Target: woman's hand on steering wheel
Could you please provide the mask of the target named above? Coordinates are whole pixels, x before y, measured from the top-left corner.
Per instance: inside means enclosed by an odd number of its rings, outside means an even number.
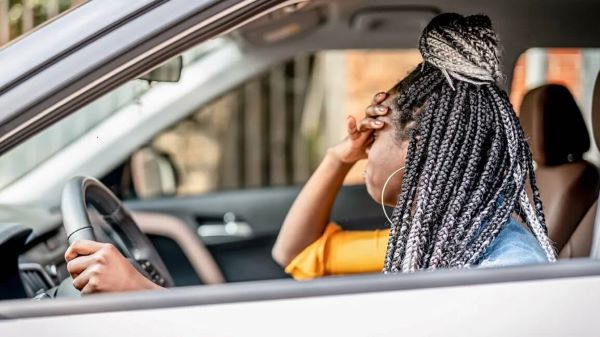
[[[137,271],[133,266],[119,251],[114,245],[106,243],[102,243],[86,240],[78,240],[71,245],[67,250],[65,254],[65,259],[67,262],[67,269],[73,279],[73,285],[83,294],[87,294],[99,292],[109,292],[143,290],[156,289],[160,287],[149,280]]]
[[[357,122],[354,116],[348,115],[346,122],[348,136],[340,143],[332,147],[329,151],[342,162],[348,164],[354,164],[356,161],[367,158],[367,150],[374,140],[372,136],[373,132],[383,127],[384,123],[376,118],[389,113],[389,108],[380,104],[388,97],[388,93],[382,92],[375,95],[371,105],[366,110],[366,117]]]

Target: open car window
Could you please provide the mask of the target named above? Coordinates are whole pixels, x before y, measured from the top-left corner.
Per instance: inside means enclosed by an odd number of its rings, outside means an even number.
[[[76,141],[99,125],[105,122],[111,116],[124,109],[139,109],[141,113],[144,107],[140,99],[151,89],[161,85],[168,86],[174,84],[159,84],[140,79],[135,79],[123,85],[43,131],[6,153],[0,156],[0,190],[12,183],[40,165],[46,160]],[[217,50],[223,45],[225,41],[216,39],[209,41],[191,49],[182,56],[184,67],[192,65],[208,54]],[[97,137],[97,141],[103,141]]]
[[[388,69],[394,69],[401,73],[408,73],[421,61],[417,50],[374,50],[323,50],[311,54],[299,55],[293,59],[277,64],[228,90],[207,104],[194,107],[191,114],[157,134],[129,159],[137,198],[153,198],[169,196],[190,196],[226,190],[291,186],[304,183],[322,159],[325,150],[343,139],[345,131],[343,122],[347,115],[364,116],[366,104],[375,93],[392,87],[399,78]],[[166,159],[176,172],[175,187],[161,186],[161,169],[154,168]],[[365,159],[353,167],[344,182],[349,185],[364,183],[362,173],[366,163]],[[359,81],[365,68],[371,69],[369,77]]]

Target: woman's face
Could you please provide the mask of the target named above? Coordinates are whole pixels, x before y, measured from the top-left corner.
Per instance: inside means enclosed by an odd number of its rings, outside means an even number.
[[[383,116],[379,116],[378,119],[384,122],[384,127],[378,130],[373,133],[375,139],[367,151],[368,162],[364,173],[364,177],[367,189],[372,198],[380,204],[382,197],[381,193],[386,180],[395,171],[405,166],[405,162],[408,144],[408,140],[401,141],[397,136],[394,123],[391,117],[391,109],[390,105],[395,96],[391,95],[380,104],[389,108],[390,114]],[[392,207],[396,205],[398,195],[400,192],[404,174],[404,169],[392,176],[385,189],[385,194],[383,195],[383,203]]]

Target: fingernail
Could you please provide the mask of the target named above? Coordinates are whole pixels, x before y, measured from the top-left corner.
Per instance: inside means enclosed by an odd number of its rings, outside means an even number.
[[[376,107],[377,111],[381,112],[385,112],[387,111],[387,107],[383,106],[378,106]]]
[[[387,95],[385,94],[387,93],[381,92],[377,94],[377,98],[378,98],[380,99],[385,97]]]
[[[378,125],[382,125],[383,124],[382,121],[376,120],[375,119],[374,124]]]

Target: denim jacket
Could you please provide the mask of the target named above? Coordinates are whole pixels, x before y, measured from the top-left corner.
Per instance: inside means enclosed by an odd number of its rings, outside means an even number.
[[[515,220],[511,218],[500,231],[495,239],[488,248],[478,263],[478,267],[491,267],[515,265],[543,263],[548,262],[548,260],[543,249],[534,235],[522,225]]]

